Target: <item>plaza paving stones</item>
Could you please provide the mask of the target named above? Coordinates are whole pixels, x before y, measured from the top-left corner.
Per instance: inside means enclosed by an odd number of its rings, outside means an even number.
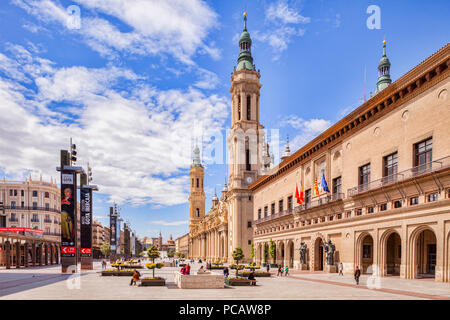
[[[438,283],[431,280],[408,280],[392,277],[380,278],[379,288],[372,290],[365,285],[368,277],[363,275],[360,280],[360,285],[356,286],[351,275],[338,276],[338,274],[310,273],[291,271],[291,276],[284,277],[257,278],[258,285],[247,287],[228,287],[224,289],[178,289],[174,283],[174,273],[180,269],[167,267],[156,271],[156,275],[166,278],[167,285],[163,287],[145,287],[129,286],[130,277],[100,277],[101,267],[100,262],[95,262],[93,271],[84,271],[80,277],[73,277],[60,274],[60,266],[40,267],[21,269],[0,270],[0,296],[2,300],[45,299],[78,299],[85,300],[106,299],[129,300],[184,299],[195,300],[218,299],[223,300],[246,299],[250,300],[257,299],[329,299],[350,300],[369,299],[392,300],[427,299],[450,299],[450,283]],[[151,276],[151,270],[140,271],[143,276]],[[191,269],[195,273],[200,265],[194,264]],[[222,270],[212,271],[217,274],[221,274]],[[234,275],[234,269],[229,274]],[[77,289],[77,280],[80,285]]]

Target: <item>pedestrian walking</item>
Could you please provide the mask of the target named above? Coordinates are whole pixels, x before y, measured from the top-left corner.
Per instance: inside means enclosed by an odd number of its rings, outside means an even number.
[[[223,271],[224,277],[228,277],[229,275],[229,271],[228,267],[224,267]]]
[[[343,277],[343,265],[342,261],[339,265],[338,270],[339,268],[339,275],[342,275]]]
[[[175,260],[175,266],[178,267],[178,260]]]
[[[285,268],[285,276],[288,276],[289,272],[289,268],[287,265]]]
[[[282,274],[282,270],[281,266],[278,266],[277,272],[277,276],[283,275]]]
[[[361,274],[360,270],[358,266],[356,266],[356,269],[354,273],[354,277],[357,285],[359,285],[359,281],[360,275]]]
[[[271,271],[270,270],[270,264],[268,263],[267,262],[266,267],[267,272]]]

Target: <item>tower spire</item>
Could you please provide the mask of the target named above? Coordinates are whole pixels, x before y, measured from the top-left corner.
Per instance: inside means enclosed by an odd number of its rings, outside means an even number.
[[[379,92],[383,90],[389,86],[392,82],[392,81],[390,77],[390,68],[391,64],[386,54],[386,40],[383,40],[383,55],[378,66],[378,75],[377,88],[376,92]]]
[[[243,15],[244,17],[244,28],[239,40],[240,53],[238,58],[238,62],[236,70],[255,70],[253,63],[253,59],[251,53],[251,46],[252,42],[249,34],[247,30],[247,14],[245,11]]]
[[[289,136],[287,135],[285,151],[282,157],[281,156],[281,161],[283,161],[291,156],[291,154],[289,146]]]

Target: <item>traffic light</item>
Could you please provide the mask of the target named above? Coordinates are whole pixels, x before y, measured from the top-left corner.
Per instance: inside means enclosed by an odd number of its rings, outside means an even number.
[[[77,156],[76,146],[75,144],[71,144],[71,153],[70,151],[71,157],[70,156],[71,162],[76,162],[77,160],[76,154]]]

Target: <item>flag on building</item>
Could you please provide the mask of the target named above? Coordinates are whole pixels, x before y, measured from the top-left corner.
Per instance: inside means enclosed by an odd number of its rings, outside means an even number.
[[[329,188],[328,188],[324,173],[323,173],[321,185],[324,191],[329,192],[330,192]]]
[[[318,196],[320,195],[318,187],[317,178],[315,178],[314,186],[314,190],[317,197]]]
[[[300,204],[303,204],[304,202],[304,197],[303,186],[301,183],[300,196]]]
[[[301,204],[300,199],[300,197],[297,184],[296,185],[295,198],[297,199],[297,203],[300,204]]]

